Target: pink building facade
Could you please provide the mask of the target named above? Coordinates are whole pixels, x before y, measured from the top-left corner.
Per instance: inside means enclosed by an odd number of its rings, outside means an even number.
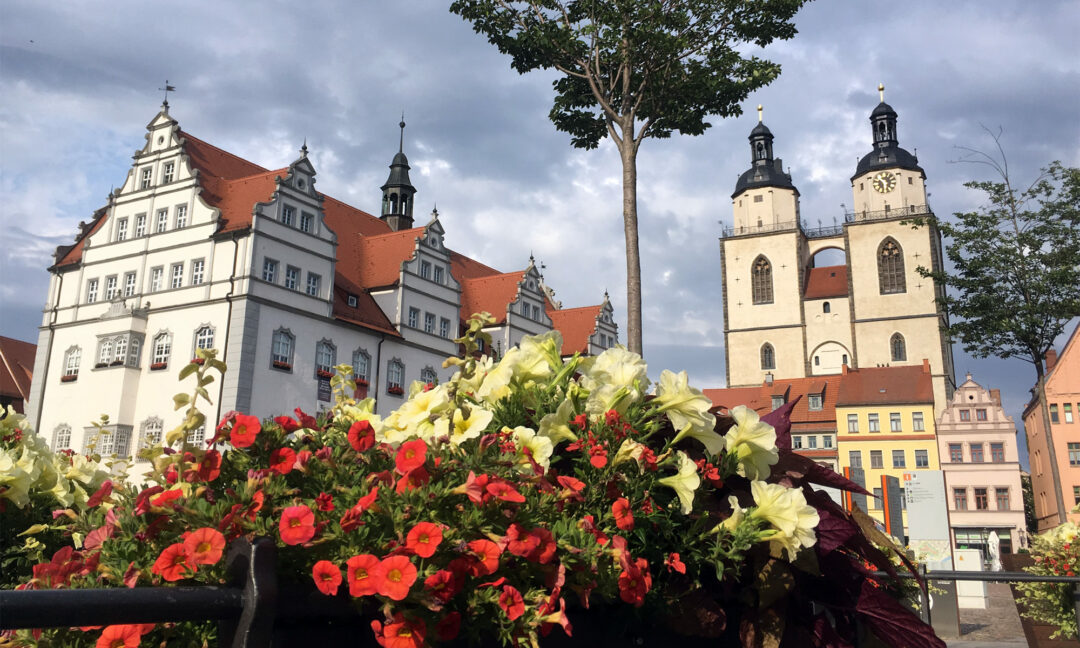
[[[1063,499],[1065,519],[1080,522],[1080,513],[1071,512],[1080,502],[1080,325],[1077,325],[1060,355],[1051,349],[1046,356],[1046,394],[1050,418],[1050,435],[1046,434],[1041,410],[1037,398],[1027,405],[1023,415],[1028,444],[1037,529],[1041,531],[1055,527],[1063,521],[1061,517],[1049,447],[1053,443]]]
[[[991,532],[997,532],[1002,553],[1013,553],[1026,544],[1026,530],[1016,427],[1013,419],[1006,415],[1002,407],[999,389],[984,389],[968,374],[965,381],[957,387],[949,404],[940,414],[937,423],[937,434],[941,464],[945,476],[946,490],[954,548],[982,549],[987,557]]]

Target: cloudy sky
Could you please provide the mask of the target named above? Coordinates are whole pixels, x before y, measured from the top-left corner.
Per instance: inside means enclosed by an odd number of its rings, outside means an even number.
[[[306,137],[322,192],[374,212],[398,138],[397,122],[405,109],[406,141],[420,213],[437,204],[452,247],[503,270],[522,269],[532,253],[547,266],[545,275],[567,307],[598,302],[607,288],[625,330],[625,271],[619,160],[610,143],[595,151],[578,151],[547,121],[553,76],[542,73],[519,76],[499,53],[442,3],[425,0],[385,2],[189,2],[166,5],[133,1],[44,3],[14,0],[0,9],[0,217],[0,334],[36,341],[52,250],[71,240],[75,230],[125,177],[132,152],[143,145],[144,126],[158,110],[165,78],[178,89],[170,98],[171,113],[190,133],[271,169],[289,164]],[[762,103],[776,146],[802,195],[801,212],[810,225],[834,223],[851,200],[849,177],[870,144],[869,113],[876,104],[879,81],[898,114],[901,145],[918,153],[938,215],[976,208],[982,197],[961,187],[966,179],[987,178],[987,168],[958,162],[958,145],[987,149],[994,145],[984,129],[1002,130],[1010,167],[1021,182],[1053,159],[1080,166],[1080,45],[1076,40],[1080,3],[1063,1],[963,2],[833,2],[810,3],[797,16],[799,35],[764,52],[784,66],[780,79],[748,98],[741,117],[715,122],[705,135],[645,142],[639,157],[639,212],[642,239],[646,357],[655,376],[661,368],[687,369],[697,387],[723,386],[725,361],[718,242],[721,223],[731,224],[730,194],[738,175],[749,166],[748,132],[756,122],[754,105]],[[1035,375],[1025,362],[970,359],[957,348],[957,373],[971,371],[982,384],[1002,388],[1008,410],[1017,417]]]

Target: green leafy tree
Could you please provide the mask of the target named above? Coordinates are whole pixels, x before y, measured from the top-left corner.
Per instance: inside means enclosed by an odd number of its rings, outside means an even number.
[[[1018,358],[1033,364],[1037,376],[1036,391],[1049,444],[1049,463],[1053,472],[1059,518],[1064,523],[1066,513],[1045,395],[1045,356],[1071,319],[1080,315],[1080,170],[1052,162],[1027,188],[1017,188],[1013,184],[999,134],[991,134],[997,147],[996,156],[967,147],[964,160],[991,167],[998,179],[991,181],[971,181],[964,186],[984,193],[987,203],[973,211],[954,214],[955,222],[931,217],[915,221],[917,226],[936,226],[947,240],[946,254],[953,268],[934,271],[919,266],[921,276],[930,277],[947,289],[937,300],[954,319],[944,327],[949,337],[962,343],[965,351],[976,357]]]
[[[741,114],[740,104],[753,91],[777,78],[781,66],[748,53],[777,39],[791,39],[797,32],[791,20],[806,0],[531,0],[454,0],[450,10],[468,20],[502,52],[512,57],[512,67],[520,73],[551,68],[561,74],[553,83],[556,96],[549,116],[559,130],[569,133],[574,147],[593,149],[609,136],[619,151],[622,165],[623,211],[627,268],[628,348],[636,353],[642,350],[641,289],[636,186],[638,149],[646,138],[668,138],[674,132],[699,136],[711,125],[705,120],[712,115],[727,117]]]

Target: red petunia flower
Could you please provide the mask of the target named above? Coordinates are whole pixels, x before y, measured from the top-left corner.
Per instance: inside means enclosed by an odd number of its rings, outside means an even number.
[[[491,541],[486,539],[479,539],[468,543],[467,546],[475,555],[479,563],[474,570],[476,575],[487,575],[492,574],[498,569],[499,559],[501,554],[501,550],[498,545]]]
[[[607,450],[599,444],[596,444],[589,447],[590,464],[597,469],[601,469],[605,467],[608,461],[607,454]]]
[[[372,488],[368,495],[360,498],[356,505],[347,510],[340,520],[339,524],[344,532],[349,532],[359,527],[361,523],[360,519],[364,511],[370,508],[376,499],[378,492],[378,486]]]
[[[489,476],[485,474],[477,475],[471,470],[465,484],[454,490],[459,494],[465,493],[473,503],[480,506],[485,500],[491,496],[487,494],[486,488],[490,480]]]
[[[424,466],[420,466],[404,474],[398,481],[395,488],[395,492],[400,494],[426,485],[430,480],[430,475]]]
[[[398,613],[393,616],[392,621],[384,626],[380,621],[376,620],[371,623],[378,643],[385,648],[420,648],[425,645],[424,639],[426,634],[426,627],[422,620],[406,621],[402,613]]]
[[[315,533],[314,521],[315,517],[313,512],[305,505],[299,505],[285,508],[280,519],[279,528],[282,541],[286,544],[293,545],[304,543],[311,539]]]
[[[373,447],[375,442],[375,437],[374,430],[369,421],[364,420],[353,423],[348,430],[348,440],[353,449],[357,452],[365,452]]]
[[[105,628],[95,645],[95,648],[135,648],[139,646],[143,632],[143,628],[142,624],[126,624],[122,625],[112,625]]]
[[[294,412],[301,428],[304,428],[317,430],[321,429],[318,424],[315,418],[305,413],[299,408],[295,408]]]
[[[175,543],[162,551],[152,568],[152,573],[160,575],[164,580],[172,582],[184,578],[185,572],[193,569],[188,551],[183,543]]]
[[[617,527],[622,530],[628,531],[634,529],[634,518],[631,510],[629,501],[625,497],[620,497],[613,502],[612,507],[612,512],[615,518]]]
[[[447,642],[456,638],[460,632],[461,620],[461,614],[454,610],[436,624],[436,635],[440,641]]]
[[[106,480],[101,486],[88,500],[86,506],[88,508],[92,508],[97,506],[107,497],[111,494],[113,487],[111,480]]]
[[[557,477],[557,482],[565,489],[575,494],[580,493],[585,488],[586,484],[582,481],[570,476],[561,475]]]
[[[644,559],[638,558],[636,562],[632,564],[628,563],[620,574],[618,581],[620,592],[620,599],[639,608],[643,604],[645,594],[650,590],[652,582],[647,563]]]
[[[395,469],[398,474],[405,475],[416,469],[420,468],[424,464],[428,447],[425,441],[421,439],[416,439],[403,443],[400,447],[395,457]]]
[[[320,492],[315,501],[317,509],[324,512],[332,512],[335,508],[332,496],[324,492]]]
[[[422,558],[426,558],[431,557],[442,540],[442,532],[439,526],[430,522],[420,522],[411,529],[407,535],[406,540],[406,546],[409,551]]]
[[[680,554],[672,551],[666,559],[664,563],[668,570],[669,571],[673,570],[681,574],[686,574],[686,565],[680,560]]]
[[[524,496],[508,483],[502,480],[487,484],[486,490],[489,494],[503,501],[522,503],[526,501]]]
[[[432,574],[425,579],[424,584],[426,592],[433,598],[445,604],[449,602],[458,591],[457,584],[457,579],[452,571],[448,569],[443,569]]]
[[[150,504],[154,506],[161,507],[170,506],[172,502],[181,499],[183,495],[182,489],[176,488],[174,489],[165,491],[150,499]]]
[[[274,418],[274,422],[281,426],[286,433],[291,433],[301,428],[300,427],[299,423],[291,417],[285,416],[279,416]]]
[[[340,569],[332,562],[325,560],[319,560],[313,567],[312,573],[314,581],[318,590],[324,594],[330,596],[336,595],[342,580]]]
[[[524,558],[526,558],[534,551],[539,548],[540,541],[539,537],[528,533],[521,525],[514,523],[508,527],[506,534],[507,543],[506,548],[511,554]]]
[[[377,580],[373,574],[380,561],[376,556],[369,554],[361,554],[350,558],[346,561],[347,569],[347,579],[349,586],[349,592],[351,596],[356,597],[375,594],[378,590],[377,585]]]
[[[248,415],[237,415],[234,420],[232,429],[230,433],[230,443],[237,448],[245,448],[251,446],[254,442],[256,437],[261,430],[261,423],[257,417]]]
[[[218,531],[210,527],[203,527],[190,533],[184,541],[184,546],[190,557],[191,562],[198,564],[216,564],[221,558],[226,543],[223,535]]]
[[[620,422],[621,418],[620,414],[615,410],[608,410],[605,414],[605,423],[609,426],[616,426]]]
[[[196,478],[206,482],[212,481],[220,475],[220,471],[222,460],[221,454],[216,450],[210,448],[204,455],[198,464]]]
[[[524,602],[521,593],[517,589],[510,585],[504,585],[498,603],[507,615],[510,621],[514,621],[524,613],[525,609]]]
[[[286,475],[291,472],[296,462],[296,452],[290,448],[285,447],[276,449],[271,453],[270,460],[270,469],[282,475]]]
[[[379,594],[397,601],[404,600],[417,577],[417,570],[415,566],[407,556],[399,555],[385,558],[373,569]]]

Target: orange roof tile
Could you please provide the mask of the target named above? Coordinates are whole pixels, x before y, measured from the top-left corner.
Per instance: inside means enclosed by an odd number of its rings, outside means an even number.
[[[199,180],[203,190],[200,195],[207,204],[220,210],[221,223],[219,227],[221,231],[232,231],[242,229],[251,225],[255,203],[269,201],[277,188],[276,178],[285,176],[289,172],[286,168],[232,180],[210,177],[204,177]]]
[[[336,319],[398,337],[401,337],[393,324],[386,316],[368,292],[357,286],[339,272],[335,276],[333,313]],[[348,305],[348,299],[350,295],[357,297],[357,306],[353,307]]]
[[[762,414],[772,411],[772,394],[786,394],[786,403],[800,397],[790,414],[793,431],[824,430],[836,430],[835,409],[841,388],[842,375],[829,375],[790,379],[775,379],[772,385],[763,384],[759,386],[703,390],[704,395],[710,399],[714,405],[727,409],[740,405],[745,405]],[[823,394],[822,409],[810,411],[808,395],[817,393]]]
[[[399,280],[402,263],[414,255],[417,238],[423,235],[424,227],[374,235],[364,236],[355,231],[348,233],[349,238],[344,241],[339,233],[339,270],[360,287],[366,289],[376,289],[395,285]],[[347,256],[344,250],[350,241],[349,251],[351,258]]]
[[[495,319],[497,325],[506,321],[508,307],[515,299],[518,293],[519,283],[524,279],[525,270],[514,272],[497,274],[461,280],[462,289],[460,314],[462,319],[467,319],[476,313],[488,311]]]
[[[90,224],[77,238],[75,244],[71,246],[61,255],[57,259],[53,267],[59,267],[80,262],[86,239],[92,234],[99,230],[105,221],[105,214],[108,208],[101,208],[95,212],[93,219]]]
[[[451,274],[460,282],[466,279],[469,279],[499,274],[500,272],[484,264],[452,250],[448,250],[451,257]]]
[[[844,265],[838,265],[815,268],[811,268],[808,274],[803,298],[812,299],[848,296],[847,267]]]
[[[267,169],[219,148],[197,138],[182,130],[177,134],[183,141],[183,148],[193,167],[199,171],[201,175],[208,175],[219,178],[232,179],[264,173]]]
[[[563,337],[562,355],[570,355],[577,353],[587,354],[588,349],[589,337],[596,332],[597,319],[601,314],[602,304],[575,308],[561,309],[552,309],[548,300],[547,314],[552,320],[554,329],[559,330]]]
[[[36,345],[0,335],[0,395],[17,399],[25,402],[29,396],[36,350]]]
[[[924,360],[923,365],[847,369],[843,375],[837,405],[844,406],[915,403],[933,403],[934,398],[931,375],[928,362]]]

